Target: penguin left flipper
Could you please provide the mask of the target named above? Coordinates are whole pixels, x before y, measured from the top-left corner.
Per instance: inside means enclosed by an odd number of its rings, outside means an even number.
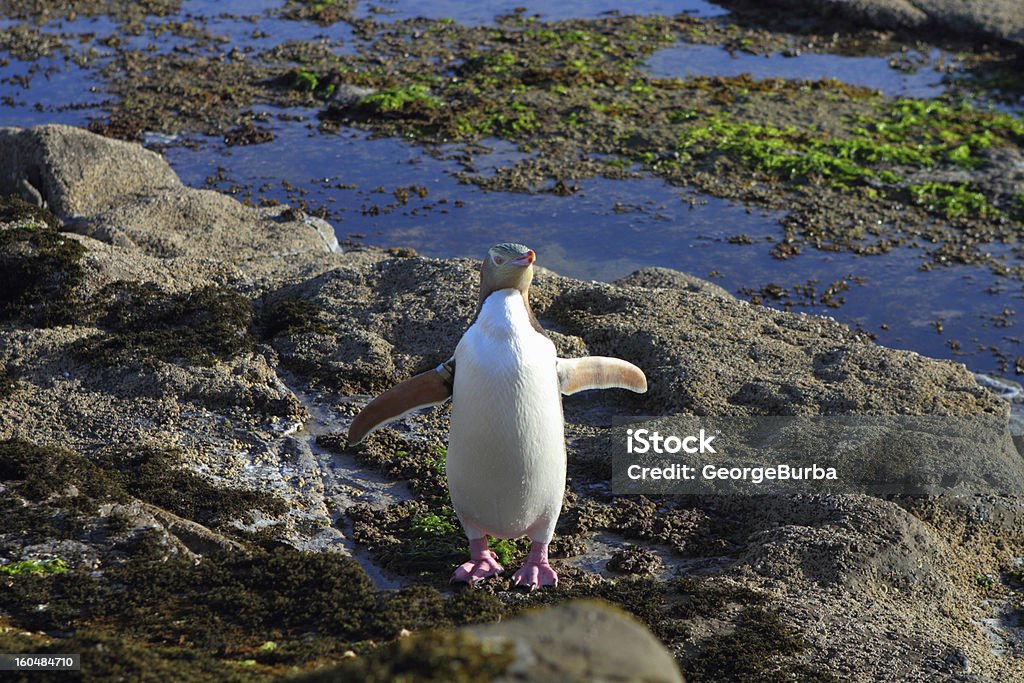
[[[375,398],[355,417],[348,431],[348,445],[356,445],[372,432],[390,422],[400,418],[413,411],[442,403],[452,395],[452,372],[446,363],[437,368],[421,373],[393,387]]]
[[[571,395],[580,391],[592,389],[623,388],[638,393],[646,393],[647,383],[644,373],[636,366],[626,361],[617,358],[598,356],[590,356],[576,359],[558,358],[556,364],[561,393],[565,395]]]

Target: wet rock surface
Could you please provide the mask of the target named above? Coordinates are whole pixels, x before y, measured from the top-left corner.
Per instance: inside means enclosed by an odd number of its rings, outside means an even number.
[[[1012,577],[1024,543],[1020,497],[929,498],[810,495],[757,498],[612,496],[608,490],[610,465],[599,444],[614,416],[633,414],[1006,414],[1010,407],[959,365],[883,348],[831,320],[756,308],[691,277],[647,270],[614,284],[580,282],[541,271],[533,295],[535,310],[564,355],[613,354],[638,363],[648,375],[652,391],[638,397],[609,393],[565,399],[570,475],[554,553],[560,587],[527,595],[498,578],[477,591],[451,591],[446,579],[465,542],[446,497],[443,470],[447,407],[413,416],[349,449],[342,435],[350,418],[372,393],[447,358],[474,312],[477,264],[468,260],[441,261],[371,249],[341,253],[328,249],[315,231],[210,193],[183,190],[159,170],[155,187],[136,185],[131,193],[103,192],[105,179],[77,173],[75,157],[34,167],[46,149],[85,150],[160,169],[152,153],[61,126],[0,136],[0,157],[17,178],[32,166],[60,192],[42,193],[52,207],[60,196],[91,198],[66,212],[81,214],[67,226],[20,200],[2,212],[0,260],[21,270],[24,287],[0,293],[0,515],[0,556],[5,562],[62,560],[67,571],[0,574],[0,651],[84,652],[84,666],[95,672],[159,670],[210,680],[249,680],[349,660],[353,676],[388,662],[443,662],[452,648],[475,653],[485,680],[517,669],[519,650],[460,647],[502,631],[500,626],[404,642],[403,632],[495,621],[526,608],[594,597],[622,607],[653,633],[690,680],[761,679],[924,679],[969,673],[979,680],[1013,680],[1024,673],[1015,623],[1019,588]],[[598,535],[621,553],[613,575],[574,564]],[[501,542],[492,549],[514,567],[527,551],[523,542]],[[638,626],[613,619],[608,638],[644,637]],[[292,229],[293,249],[262,249]],[[193,210],[170,211],[174,192],[187,196]],[[530,616],[548,627],[577,607],[559,616]]]
[[[784,0],[773,0],[768,3],[756,3],[762,7],[770,5],[798,14],[805,14],[812,17],[823,15],[838,15],[848,20],[879,28],[900,27],[910,29],[931,30],[952,35],[970,35],[1012,43],[1019,48],[1024,47],[1024,7],[1012,0],[813,0],[809,2],[788,2]],[[745,2],[732,0],[722,4],[744,6]]]

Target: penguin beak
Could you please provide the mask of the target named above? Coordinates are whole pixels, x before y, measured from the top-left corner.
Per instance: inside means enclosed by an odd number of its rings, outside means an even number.
[[[531,249],[524,254],[511,260],[511,263],[524,268],[532,264],[536,258],[535,252]]]

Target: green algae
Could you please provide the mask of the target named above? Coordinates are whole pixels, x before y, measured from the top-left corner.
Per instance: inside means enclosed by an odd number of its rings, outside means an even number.
[[[975,215],[985,218],[997,216],[999,212],[987,200],[983,193],[967,189],[969,185],[965,183],[954,185],[947,183],[927,182],[907,186],[915,204],[924,205],[929,211],[939,213],[952,220],[967,215]]]
[[[849,190],[851,185],[872,185],[871,194],[882,192],[896,198],[908,192],[913,203],[949,219],[971,215],[987,219],[1000,213],[981,192],[966,190],[966,185],[954,186],[944,183],[928,182],[911,185],[904,183],[899,171],[905,167],[931,168],[943,163],[973,169],[984,163],[977,153],[998,144],[1018,144],[1024,128],[1020,120],[1008,115],[977,111],[968,104],[953,107],[941,103],[912,100],[899,100],[886,105],[881,116],[875,120],[863,115],[851,118],[843,137],[790,126],[783,127],[732,121],[726,113],[700,117],[691,112],[669,119],[686,124],[678,134],[678,151],[687,159],[705,159],[723,153],[732,155],[757,172],[782,181],[806,182],[820,177],[834,189]]]
[[[307,92],[312,92],[316,91],[318,84],[318,79],[316,75],[307,71],[301,70],[294,73],[291,87],[297,90]]]
[[[209,365],[251,350],[254,338],[252,332],[254,317],[250,301],[231,289],[211,285],[180,293],[169,293],[152,284],[118,282],[107,286],[97,294],[92,303],[92,313],[102,331],[73,343],[72,351],[80,358],[99,365],[114,366],[133,363],[152,365],[162,362],[183,362],[201,365]]]
[[[303,69],[296,69],[282,77],[282,81],[293,91],[309,95],[318,100],[326,100],[335,92],[337,85],[330,79],[321,79],[313,72]]]
[[[458,528],[454,522],[450,515],[441,516],[436,513],[425,513],[414,518],[410,526],[411,530],[421,536],[429,539],[449,536],[457,532]]]
[[[68,572],[67,566],[61,559],[53,559],[40,561],[32,560],[25,560],[14,562],[0,566],[0,574],[4,574],[10,576],[19,576],[33,574],[59,574]]]
[[[376,510],[364,505],[350,506],[345,515],[352,524],[352,537],[356,542],[374,549],[373,554],[377,562],[389,570],[440,586],[447,582],[453,567],[466,560],[468,544],[450,505],[430,504],[415,500],[402,502],[382,510]]]
[[[426,85],[418,84],[413,84],[402,87],[385,88],[378,92],[367,95],[359,99],[355,106],[359,108],[384,113],[391,113],[426,108],[430,109],[441,106],[441,101],[429,93],[429,89]]]
[[[504,566],[510,565],[521,560],[525,556],[529,542],[527,539],[506,539],[490,538],[488,544],[490,549],[496,556],[498,563]]]

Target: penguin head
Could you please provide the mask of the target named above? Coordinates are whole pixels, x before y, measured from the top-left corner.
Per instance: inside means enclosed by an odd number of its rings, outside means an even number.
[[[492,292],[504,289],[518,289],[526,297],[533,275],[532,265],[536,257],[534,251],[521,244],[503,243],[490,248],[482,263],[480,299],[481,303]]]

